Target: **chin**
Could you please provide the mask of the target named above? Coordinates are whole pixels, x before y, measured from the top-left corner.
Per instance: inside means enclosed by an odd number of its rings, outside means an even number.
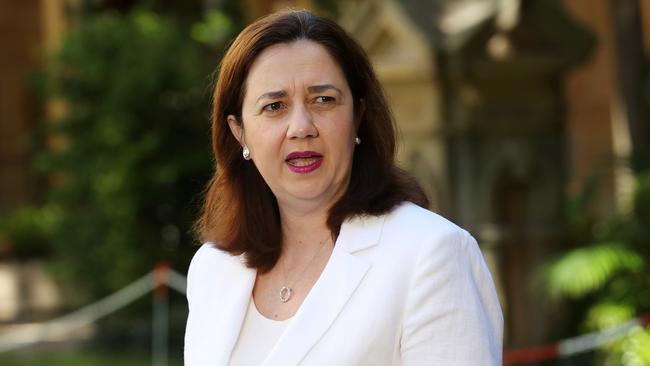
[[[336,196],[335,190],[329,189],[332,187],[322,187],[312,184],[308,185],[301,185],[297,187],[290,187],[285,191],[291,199],[295,200],[308,201],[316,202],[321,201],[329,203],[332,201],[332,197]]]
[[[320,191],[308,190],[291,190],[293,191],[289,191],[289,196],[294,199],[308,201],[312,201],[321,199],[324,195],[324,192]]]

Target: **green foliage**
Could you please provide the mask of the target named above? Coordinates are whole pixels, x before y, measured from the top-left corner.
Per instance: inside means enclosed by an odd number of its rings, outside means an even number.
[[[602,330],[611,328],[623,323],[632,318],[636,315],[634,307],[630,304],[606,302],[602,302],[594,305],[588,311],[585,323],[586,329],[592,329]]]
[[[621,340],[603,346],[601,363],[607,366],[630,365],[650,365],[650,332],[639,327],[635,328]],[[627,321],[637,315],[635,305],[628,303],[615,303],[606,301],[597,303],[589,309],[585,322],[585,328],[588,332],[596,330],[603,331],[610,329]]]
[[[233,21],[228,16],[222,12],[217,10],[211,10],[205,14],[203,21],[197,23],[192,26],[191,31],[192,38],[199,42],[212,46],[217,45],[224,44],[233,33],[235,28]]]
[[[621,355],[621,363],[625,365],[650,365],[650,331],[636,328],[628,336],[625,341],[621,343],[621,349],[616,352],[617,355]],[[617,360],[613,360],[610,364],[614,365]]]
[[[63,147],[43,151],[37,159],[38,169],[52,181],[45,198],[48,207],[59,214],[49,239],[57,271],[64,276],[85,282],[94,290],[102,293],[122,286],[151,269],[155,262],[165,260],[183,271],[193,250],[188,232],[195,214],[196,199],[211,172],[207,99],[204,91],[207,72],[201,67],[199,47],[182,28],[172,21],[152,13],[140,12],[135,14],[106,13],[84,17],[64,39],[61,48],[51,57],[45,76],[45,96],[47,100],[62,101],[66,108],[63,118],[47,123],[46,139],[63,141]]]
[[[566,297],[579,298],[591,293],[601,288],[617,274],[627,270],[636,272],[642,269],[644,264],[643,259],[638,253],[626,248],[619,243],[607,243],[593,246],[579,248],[568,252],[550,266],[548,270],[548,279],[551,295],[556,298]]]
[[[544,271],[548,290],[555,299],[587,299],[591,305],[584,320],[584,331],[605,330],[650,311],[650,272],[648,268],[650,260],[650,185],[650,173],[638,175],[631,214],[614,216],[603,220],[591,220],[592,226],[591,230],[585,231],[583,225],[591,221],[583,219],[573,221],[579,234],[573,236],[584,238],[586,245],[570,250],[548,265]],[[605,346],[601,351],[603,356],[601,361],[602,365],[650,365],[650,330],[637,328],[621,340]]]
[[[61,215],[60,211],[52,205],[48,205],[41,207],[25,207],[9,216],[0,220],[0,232],[4,236],[11,238],[12,248],[13,255],[21,259],[38,256],[48,255],[50,251],[49,243],[48,239],[59,224],[59,219]]]

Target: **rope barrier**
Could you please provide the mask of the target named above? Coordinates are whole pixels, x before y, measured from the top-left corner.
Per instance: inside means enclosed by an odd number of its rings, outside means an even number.
[[[165,283],[171,288],[185,295],[186,280],[184,276],[173,270],[167,268],[164,274],[162,269],[155,270],[143,276],[125,287],[106,297],[73,312],[43,323],[26,325],[17,330],[8,332],[0,335],[0,352],[4,352],[14,350],[28,346],[32,344],[54,340],[69,332],[88,326],[100,319],[122,308],[145,295]]]
[[[517,365],[528,364],[558,358],[564,358],[596,349],[596,348],[624,337],[637,327],[646,327],[650,325],[650,312],[640,317],[635,318],[619,325],[608,329],[570,338],[546,345],[508,351],[504,355],[504,365]]]
[[[165,296],[168,287],[182,294],[186,293],[187,282],[186,277],[162,263],[152,271],[123,288],[108,296],[73,312],[43,323],[26,325],[15,331],[11,331],[0,335],[0,353],[22,348],[37,343],[54,340],[69,332],[88,326],[100,319],[124,307],[152,291],[157,291],[157,297]],[[612,328],[566,339],[551,344],[508,351],[504,353],[504,365],[521,365],[559,358],[563,358],[593,350],[603,345],[622,338],[638,327],[645,327],[650,326],[650,312],[640,317],[636,318]]]
[[[167,285],[171,288],[184,295],[186,294],[187,281],[186,277],[176,271],[172,270],[168,274],[167,281]]]

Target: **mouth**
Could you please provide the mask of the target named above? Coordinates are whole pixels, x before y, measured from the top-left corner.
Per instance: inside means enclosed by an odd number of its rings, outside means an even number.
[[[322,163],[323,159],[323,155],[316,152],[310,151],[301,151],[299,152],[293,152],[287,155],[285,160],[290,170],[296,173],[303,173],[301,174],[309,173],[319,168]]]

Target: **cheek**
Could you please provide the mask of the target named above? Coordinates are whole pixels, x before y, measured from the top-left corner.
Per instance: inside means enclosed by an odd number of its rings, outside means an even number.
[[[283,162],[282,151],[282,144],[284,135],[273,130],[269,129],[252,129],[247,132],[247,142],[252,154],[254,163],[262,175],[266,177],[273,172],[279,164]]]
[[[341,164],[351,165],[354,149],[353,141],[355,134],[352,120],[348,124],[344,124],[339,128],[329,131],[330,148],[334,154],[338,163]]]
[[[247,142],[250,146],[251,150],[262,150],[266,151],[271,150],[281,144],[285,134],[276,126],[271,125],[258,120],[254,120],[246,125],[245,134]]]

